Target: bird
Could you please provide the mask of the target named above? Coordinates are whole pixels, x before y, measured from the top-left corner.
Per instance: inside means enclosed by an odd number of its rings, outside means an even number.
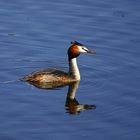
[[[67,52],[68,56],[69,71],[67,72],[54,68],[43,69],[43,70],[33,72],[27,75],[22,78],[21,77],[21,81],[29,82],[30,83],[35,85],[36,86],[40,85],[43,86],[47,86],[47,84],[50,88],[55,87],[63,86],[70,83],[78,81],[80,81],[81,78],[79,69],[77,63],[77,58],[81,53],[92,54],[96,54],[96,51],[94,50],[89,50],[85,45],[80,43],[76,41],[72,41],[74,42],[71,42],[70,47],[69,47]]]

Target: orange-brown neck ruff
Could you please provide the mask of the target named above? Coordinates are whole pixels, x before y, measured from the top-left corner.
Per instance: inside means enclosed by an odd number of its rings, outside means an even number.
[[[70,61],[70,59],[78,57],[80,54],[79,49],[77,45],[74,44],[72,45],[71,46],[68,50],[68,58]]]

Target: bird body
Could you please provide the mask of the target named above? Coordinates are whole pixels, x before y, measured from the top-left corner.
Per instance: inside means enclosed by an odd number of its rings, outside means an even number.
[[[80,54],[81,53],[88,53],[93,54],[97,53],[95,51],[91,51],[84,45],[76,41],[75,41],[71,43],[71,45],[68,50],[68,57],[69,67],[69,71],[67,72],[62,71],[54,68],[55,69],[48,69],[42,70],[35,72],[32,73],[26,76],[21,79],[22,81],[26,81],[30,83],[45,83],[46,86],[46,83],[52,83],[52,84],[57,86],[57,84],[60,85],[66,84],[77,81],[80,81],[80,72],[78,68],[77,61],[77,59],[76,59]]]

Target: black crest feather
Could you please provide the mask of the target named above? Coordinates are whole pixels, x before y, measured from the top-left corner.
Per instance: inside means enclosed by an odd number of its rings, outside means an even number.
[[[74,45],[84,46],[84,45],[76,41],[72,41],[71,44]]]

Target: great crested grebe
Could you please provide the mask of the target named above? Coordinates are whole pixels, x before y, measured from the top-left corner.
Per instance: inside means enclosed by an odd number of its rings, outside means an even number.
[[[26,76],[21,79],[22,81],[26,81],[30,83],[52,83],[57,85],[58,83],[62,86],[61,82],[62,83],[64,84],[73,82],[78,81],[80,81],[80,73],[78,68],[76,59],[80,54],[81,53],[87,53],[94,54],[97,52],[90,50],[82,44],[76,41],[72,42],[71,41],[71,45],[68,50],[68,56],[69,68],[69,72],[65,72],[60,70],[54,69],[47,69],[35,72],[32,73]]]

